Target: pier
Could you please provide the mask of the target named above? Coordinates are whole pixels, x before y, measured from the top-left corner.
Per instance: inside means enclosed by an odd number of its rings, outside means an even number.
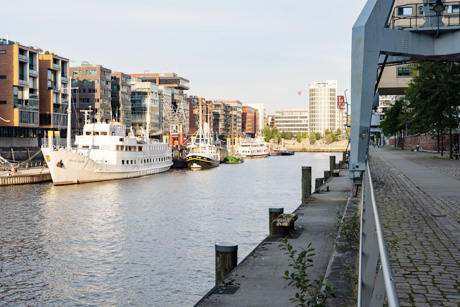
[[[20,169],[16,173],[12,173],[9,171],[0,172],[0,186],[15,185],[38,183],[51,181],[51,175],[48,169],[43,167],[32,167],[34,168]]]

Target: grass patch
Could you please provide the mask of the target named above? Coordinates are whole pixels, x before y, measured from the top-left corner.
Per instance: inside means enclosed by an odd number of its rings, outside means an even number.
[[[445,156],[433,156],[430,158],[434,159],[438,159],[443,160],[450,159],[449,155]]]

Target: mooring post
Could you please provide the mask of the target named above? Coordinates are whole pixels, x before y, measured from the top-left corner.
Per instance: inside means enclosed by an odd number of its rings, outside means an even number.
[[[324,171],[324,182],[329,178],[331,177],[331,171]]]
[[[343,158],[342,158],[344,163],[347,162],[347,151],[343,151]]]
[[[237,266],[237,260],[238,258],[237,253],[238,249],[238,245],[227,243],[215,243],[215,265],[216,285],[234,268]]]
[[[284,208],[269,208],[269,235],[272,236],[273,234],[273,220],[274,220],[280,215],[284,213]]]
[[[302,204],[306,204],[307,202],[307,200],[311,194],[311,167],[307,166],[303,166],[302,169]]]
[[[333,156],[330,156],[330,171],[332,172],[336,167],[335,158],[337,157]]]
[[[323,183],[324,178],[316,178],[315,181],[315,192],[319,192],[320,188],[320,187]]]

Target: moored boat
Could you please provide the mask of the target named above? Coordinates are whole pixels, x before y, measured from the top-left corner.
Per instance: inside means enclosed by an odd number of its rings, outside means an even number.
[[[149,140],[147,136],[143,138],[126,135],[126,127],[118,123],[96,123],[84,125],[83,135],[76,137],[75,148],[53,146],[51,142],[41,148],[51,174],[54,185],[60,185],[93,182],[110,180],[123,179],[144,176],[168,171],[173,166],[171,151],[166,144]]]
[[[238,148],[238,154],[242,156],[244,158],[267,158],[269,154],[269,150],[265,143],[266,142],[264,142],[260,140],[253,140],[251,141],[247,141],[240,143],[239,147]]]
[[[242,157],[230,156],[226,156],[223,161],[225,161],[222,163],[229,164],[239,164],[244,163],[244,159]]]

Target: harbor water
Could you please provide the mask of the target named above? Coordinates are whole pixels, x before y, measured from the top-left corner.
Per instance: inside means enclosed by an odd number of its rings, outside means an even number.
[[[262,159],[246,160],[244,164],[226,165],[204,171],[174,170],[161,174],[134,179],[67,186],[54,186],[50,183],[19,186],[0,187],[0,306],[90,306],[192,306],[214,286],[214,243],[227,242],[238,244],[239,261],[249,254],[268,234],[268,207],[284,207],[286,212],[293,212],[301,203],[301,166],[311,166],[313,183],[316,177],[323,177],[324,171],[329,169],[329,155],[337,155],[336,161],[341,160],[342,153],[297,153],[293,156],[279,156]]]

